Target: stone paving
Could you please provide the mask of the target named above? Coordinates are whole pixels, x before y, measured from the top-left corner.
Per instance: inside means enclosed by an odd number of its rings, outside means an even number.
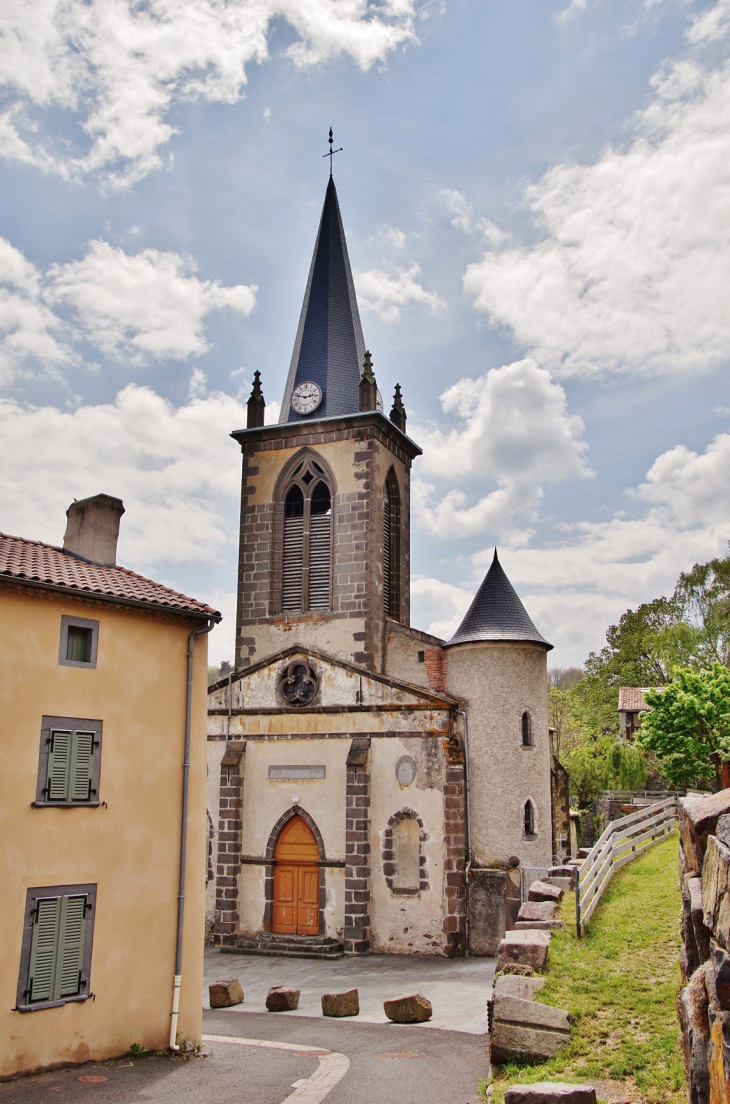
[[[275,1014],[282,1017],[321,1017],[321,996],[329,992],[358,988],[361,1014],[350,1021],[378,1024],[388,1023],[383,1011],[383,1001],[406,992],[421,991],[433,1004],[433,1018],[421,1026],[481,1035],[487,1030],[487,1001],[490,997],[496,961],[490,958],[448,959],[435,956],[368,955],[362,958],[344,958],[332,961],[291,958],[222,954],[216,949],[207,947],[205,954],[203,1007],[209,1008],[208,985],[215,980],[231,976],[239,977],[245,996],[244,1003],[223,1011],[227,1013],[266,1012],[265,999],[269,988],[276,985],[291,985],[301,990],[298,1010]]]

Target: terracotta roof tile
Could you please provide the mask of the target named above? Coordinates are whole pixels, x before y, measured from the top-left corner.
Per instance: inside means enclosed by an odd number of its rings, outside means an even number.
[[[58,547],[31,540],[0,533],[0,578],[4,577],[81,592],[88,596],[154,606],[177,612],[220,618],[220,614],[209,606],[122,567],[107,567],[87,562]]]
[[[644,693],[651,688],[621,687],[619,690],[619,696],[618,711],[636,712],[641,711],[649,711],[650,707],[644,702]]]

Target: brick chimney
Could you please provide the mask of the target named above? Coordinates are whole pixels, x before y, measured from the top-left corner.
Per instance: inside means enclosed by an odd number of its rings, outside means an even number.
[[[63,545],[64,550],[94,563],[106,566],[116,566],[116,555],[121,515],[125,512],[122,500],[104,494],[100,494],[80,501],[74,501],[67,511],[67,524]]]

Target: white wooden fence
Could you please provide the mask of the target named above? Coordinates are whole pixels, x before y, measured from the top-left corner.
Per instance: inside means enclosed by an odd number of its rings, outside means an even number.
[[[603,833],[581,865],[576,868],[575,881],[576,927],[578,937],[582,936],[585,928],[614,872],[633,860],[672,830],[677,818],[677,798],[673,796],[609,823]]]

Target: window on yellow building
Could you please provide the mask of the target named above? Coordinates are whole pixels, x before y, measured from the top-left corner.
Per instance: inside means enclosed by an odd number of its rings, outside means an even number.
[[[37,786],[35,805],[99,805],[100,762],[102,722],[97,720],[51,717],[44,717],[42,725]]]
[[[71,1001],[87,1000],[89,996],[91,958],[96,891],[96,884],[44,887],[29,889],[26,896],[26,906],[16,1007],[21,1012],[56,1006]]]

